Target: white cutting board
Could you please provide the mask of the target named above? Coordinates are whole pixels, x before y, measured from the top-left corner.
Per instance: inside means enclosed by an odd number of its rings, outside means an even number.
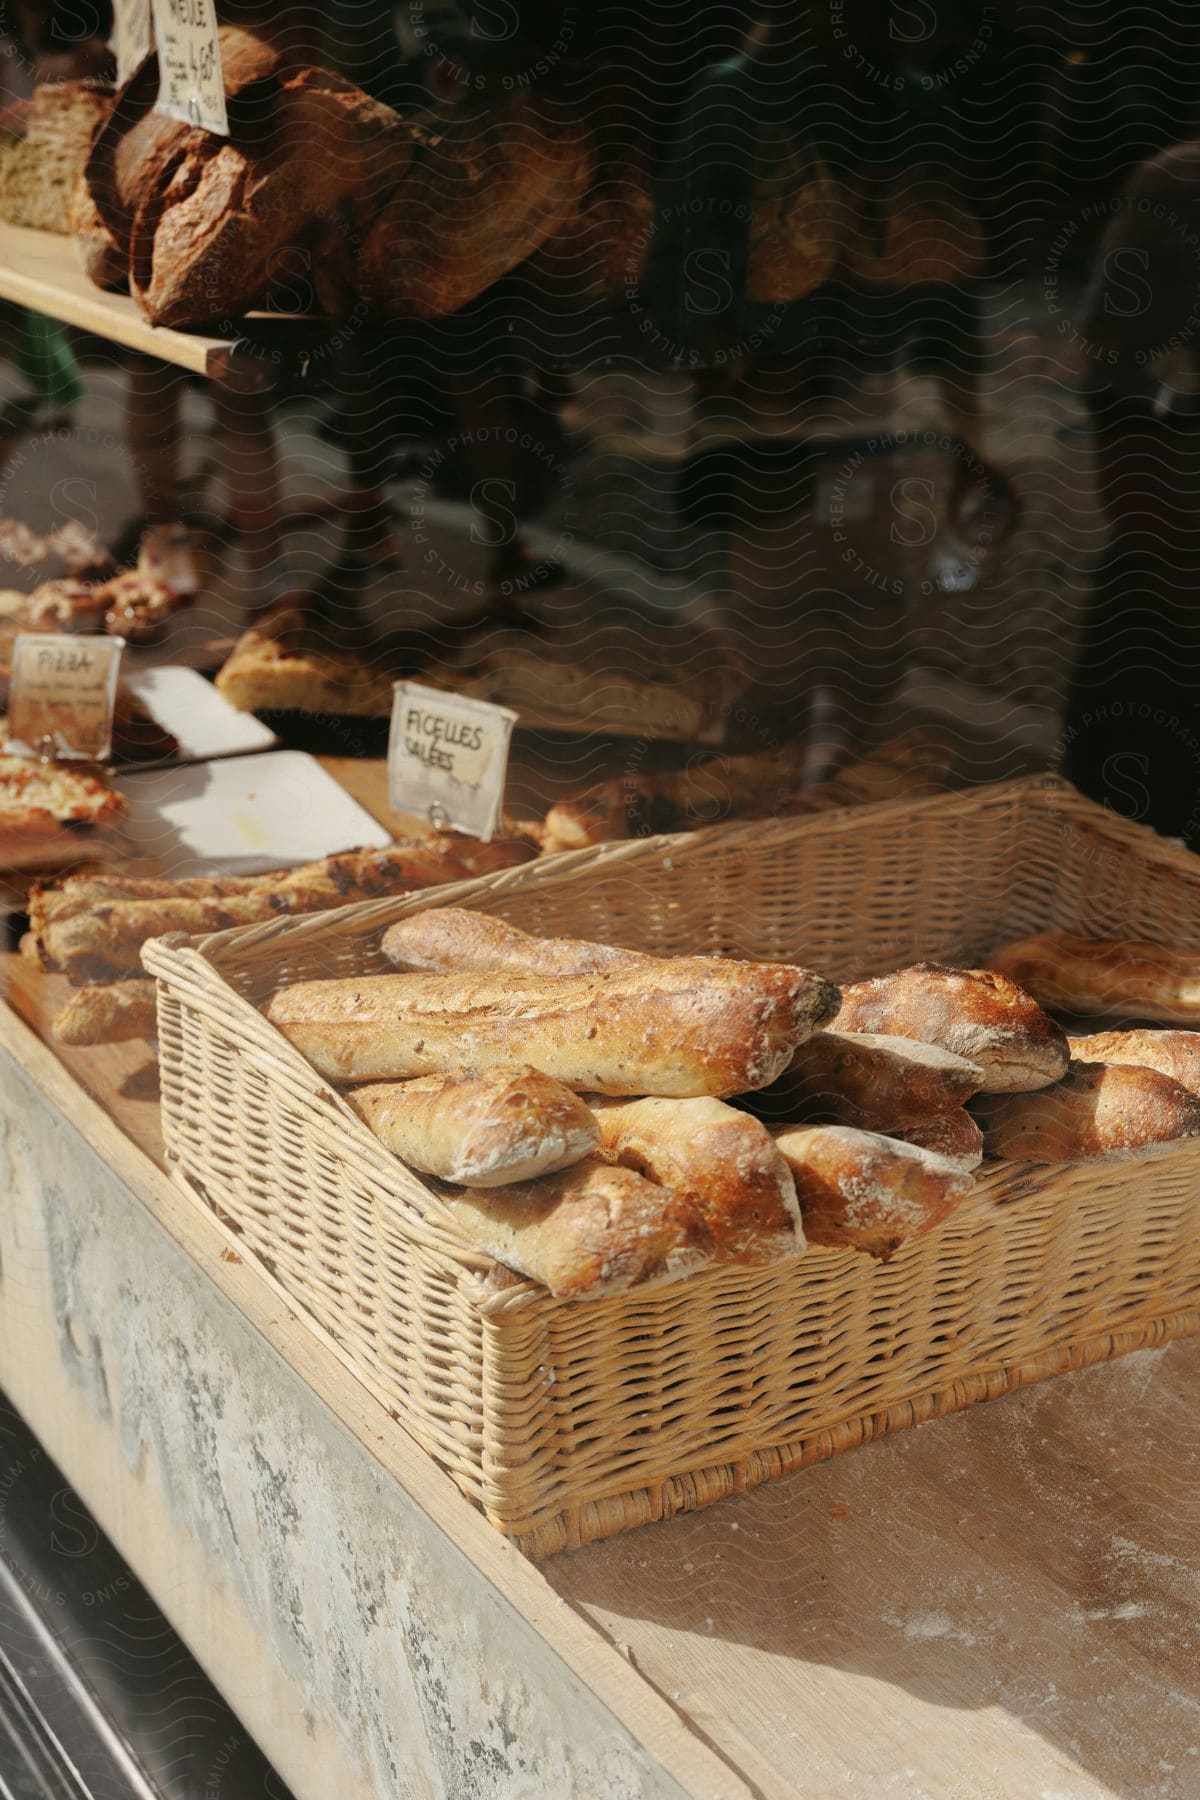
[[[314,758],[300,751],[283,751],[126,774],[116,782],[130,803],[122,833],[133,856],[154,858],[172,878],[219,873],[250,874],[314,860],[336,852],[359,847],[381,848],[392,842],[392,835],[342,789]]]
[[[122,674],[126,686],[143,702],[157,722],[176,738],[180,747],[176,761],[195,761],[268,750],[278,742],[276,736],[253,715],[233,708],[213,684],[193,669],[171,666],[131,670],[127,665]]]

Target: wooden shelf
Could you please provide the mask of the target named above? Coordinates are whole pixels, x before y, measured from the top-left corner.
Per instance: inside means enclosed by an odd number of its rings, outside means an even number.
[[[130,296],[101,291],[88,279],[79,262],[72,238],[0,222],[0,297],[186,370],[249,387],[266,386],[278,369],[274,359],[265,354],[281,333],[290,339],[302,331],[310,341],[317,322],[310,319],[262,319],[258,326],[252,314],[240,332],[217,336],[153,326]]]

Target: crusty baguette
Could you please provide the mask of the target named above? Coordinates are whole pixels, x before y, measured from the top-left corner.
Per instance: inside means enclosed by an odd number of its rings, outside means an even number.
[[[960,1106],[942,1115],[932,1117],[919,1124],[896,1128],[887,1135],[942,1156],[966,1172],[974,1170],[982,1161],[984,1144],[983,1133],[976,1121],[965,1108]]]
[[[792,1171],[808,1243],[853,1250],[887,1261],[902,1243],[932,1229],[948,1215],[973,1186],[971,1177],[949,1159],[881,1135],[838,1126],[788,1127],[776,1135],[776,1144]]]
[[[410,1166],[451,1182],[481,1188],[528,1180],[566,1168],[597,1149],[601,1135],[594,1116],[572,1091],[528,1065],[511,1065],[455,1076],[437,1076],[369,1085],[349,1092],[348,1101],[380,1139]]]
[[[694,1209],[700,1234],[716,1259],[757,1262],[802,1252],[805,1243],[793,1180],[785,1161],[764,1126],[755,1119],[713,1098],[670,1099],[657,1097],[624,1100],[596,1096],[591,1099],[601,1134],[600,1156],[641,1173],[674,1192],[685,1205]]]
[[[542,977],[427,974],[392,975],[304,982],[280,990],[269,1003],[268,1016],[326,1078],[337,1080],[396,1079],[527,1061],[576,1090],[625,1095],[728,1096],[766,1084],[783,1069],[798,1043],[829,1016],[838,992],[820,976],[789,966],[678,958],[588,976]]]
[[[54,1021],[53,1034],[58,1042],[75,1047],[93,1046],[153,1037],[157,1029],[156,1006],[156,983],[150,978],[135,978],[103,986],[87,986],[73,994]]]
[[[1150,1019],[1187,1026],[1200,1023],[1200,951],[1126,939],[1096,939],[1051,930],[1010,944],[993,953],[992,964],[1031,993],[1040,1003],[1071,1014]]]
[[[1174,1080],[1150,1068],[1073,1061],[1062,1081],[1035,1094],[1007,1094],[977,1103],[984,1130],[986,1148],[991,1155],[1013,1159],[1058,1162],[1103,1158],[1120,1159],[1144,1150],[1200,1135],[1200,1101]]]
[[[891,1034],[936,1044],[978,1065],[983,1070],[980,1092],[1028,1091],[1060,1079],[1070,1059],[1065,1034],[1029,995],[1002,974],[989,969],[966,969],[920,963],[845,987],[834,1030]]]
[[[703,1265],[704,1248],[692,1241],[684,1209],[674,1195],[630,1170],[588,1157],[570,1169],[529,1182],[483,1191],[467,1189],[443,1195],[443,1204],[473,1243],[506,1266],[543,1283],[555,1297],[568,1298],[590,1293],[625,1290],[638,1281],[682,1274]]]
[[[1200,1098],[1200,1032],[1164,1029],[1136,1029],[1124,1031],[1110,1031],[1068,1038],[1072,1057],[1082,1062],[1093,1062],[1149,1068],[1176,1081],[1194,1095]]]
[[[632,967],[650,960],[639,953],[581,940],[562,938],[539,938],[497,918],[463,908],[434,908],[400,919],[385,932],[382,942],[383,954],[396,965],[410,971],[445,973],[472,971],[554,976],[585,975],[620,967]]]
[[[960,1106],[984,1084],[982,1068],[937,1045],[881,1033],[826,1030],[815,1034],[799,1047],[788,1070],[770,1090],[788,1110],[776,1116],[853,1126],[888,1134],[898,1127],[917,1125]]]

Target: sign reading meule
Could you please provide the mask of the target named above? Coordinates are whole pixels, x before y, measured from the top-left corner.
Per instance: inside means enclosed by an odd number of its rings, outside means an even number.
[[[214,0],[153,0],[153,15],[159,62],[159,87],[155,110],[202,129],[228,136],[229,129]]]
[[[490,842],[501,816],[511,735],[518,715],[509,709],[404,681],[395,684],[389,746],[389,802],[395,810],[420,815],[439,828],[450,826]]]

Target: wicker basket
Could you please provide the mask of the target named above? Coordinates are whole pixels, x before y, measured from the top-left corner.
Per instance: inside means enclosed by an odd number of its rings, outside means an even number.
[[[168,1152],[199,1201],[217,1210],[301,1314],[315,1323],[498,1527],[536,1557],[696,1507],[864,1441],[1050,1375],[1200,1329],[1200,1145],[1107,1165],[986,1165],[971,1199],[938,1230],[902,1249],[886,1266],[846,1251],[818,1249],[778,1267],[719,1269],[623,1295],[562,1302],[522,1278],[505,1278],[460,1236],[434,1191],[389,1154],[256,1008],[283,981],[380,970],[380,933],[391,920],[434,903],[468,903],[540,932],[568,932],[660,952],[712,952],[803,961],[843,980],[921,957],[974,962],[1003,938],[1050,925],[1200,944],[1200,861],[1084,800],[1060,782],[1042,778],[954,795],[586,850],[421,895],[146,948],[146,963],[158,977],[163,1109]]]

